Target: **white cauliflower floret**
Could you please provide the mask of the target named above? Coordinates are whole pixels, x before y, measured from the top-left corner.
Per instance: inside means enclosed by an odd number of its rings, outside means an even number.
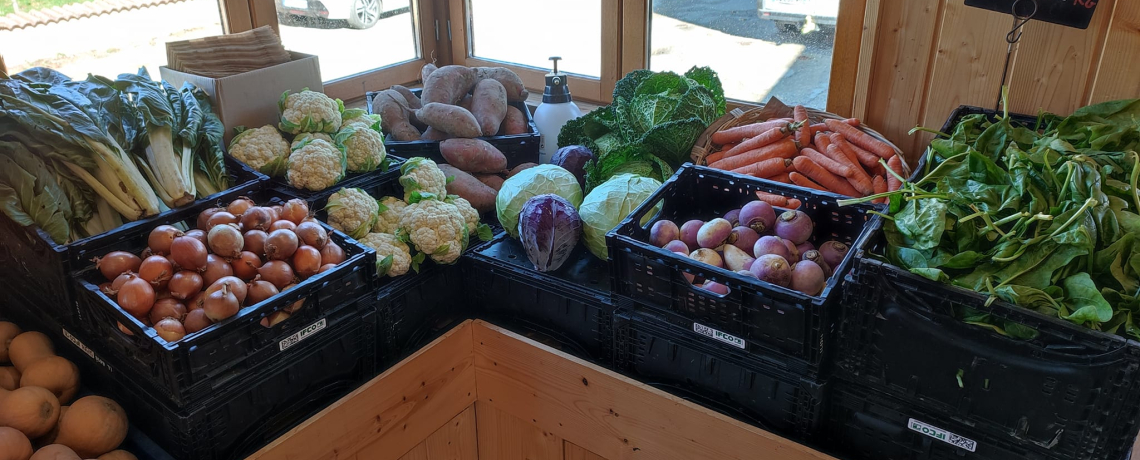
[[[437,263],[450,264],[457,261],[468,243],[468,231],[465,219],[456,206],[434,199],[427,199],[407,205],[401,217],[400,230],[415,247],[417,251],[427,254]]]
[[[333,100],[323,93],[309,90],[305,87],[301,92],[290,94],[290,91],[285,91],[280,98],[278,106],[281,113],[279,128],[283,131],[295,134],[305,132],[314,133],[318,132],[329,133],[335,133],[342,125],[343,102],[339,99]]]
[[[328,212],[328,224],[334,228],[356,239],[364,238],[371,231],[377,220],[378,212],[378,205],[375,199],[359,188],[342,188],[329,197],[328,202],[324,209]]]
[[[290,147],[290,150],[295,150],[305,143],[305,141],[319,139],[333,144],[333,140],[330,135],[323,133],[301,133],[295,137]]]
[[[229,146],[229,152],[234,158],[252,168],[272,177],[280,177],[288,167],[288,159],[290,155],[290,148],[289,144],[275,127],[267,125],[259,128],[243,130],[233,138]]]
[[[434,161],[423,157],[414,157],[407,160],[401,167],[401,175],[399,181],[404,190],[404,200],[410,202],[413,194],[417,192],[421,195],[430,194],[430,197],[442,199],[447,195],[446,188],[447,178]]]
[[[409,247],[392,234],[386,233],[370,233],[358,242],[375,250],[377,262],[377,275],[395,277],[407,273],[412,264],[412,258]]]
[[[457,195],[448,195],[444,201],[457,207],[461,214],[463,214],[469,231],[473,231],[479,226],[480,216],[477,210],[474,209],[467,200]]]
[[[385,161],[386,151],[382,135],[377,131],[360,123],[344,126],[336,135],[335,141],[337,145],[345,151],[347,159],[347,170],[351,172],[370,172],[375,170]]]
[[[314,191],[321,191],[336,184],[344,177],[346,166],[346,160],[343,152],[330,143],[323,140],[318,139],[308,141],[302,145],[289,156],[287,178],[290,185],[296,188]]]
[[[373,227],[373,232],[388,233],[394,234],[399,228],[399,224],[401,216],[408,203],[396,197],[388,196],[379,200],[379,209],[377,222]]]
[[[368,114],[364,109],[346,109],[343,114],[342,119],[342,129],[353,124],[363,124],[369,127],[372,127],[379,124],[382,121],[380,115],[374,114]]]

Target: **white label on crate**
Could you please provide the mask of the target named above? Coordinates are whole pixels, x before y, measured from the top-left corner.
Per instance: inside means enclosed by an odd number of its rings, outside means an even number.
[[[746,349],[746,342],[742,339],[715,329],[697,323],[693,323],[693,330],[697,333],[742,349]]]
[[[114,371],[111,367],[94,353],[92,350],[71,334],[66,328],[62,329],[62,334],[79,349],[97,363],[110,371]]]
[[[284,351],[289,348],[314,335],[318,332],[326,328],[327,324],[326,319],[321,318],[321,320],[284,339],[279,342],[279,347],[280,351]]]
[[[908,423],[908,428],[911,430],[969,451],[970,452],[975,452],[977,445],[975,441],[927,424],[911,418]]]

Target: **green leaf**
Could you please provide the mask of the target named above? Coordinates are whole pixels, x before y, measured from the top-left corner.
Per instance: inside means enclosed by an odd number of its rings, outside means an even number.
[[[477,228],[477,234],[478,238],[482,241],[490,241],[493,237],[493,232],[490,226],[486,224],[480,223]]]
[[[285,155],[282,155],[275,158],[271,161],[262,166],[259,170],[261,173],[271,177],[284,177],[289,167],[289,157]]]
[[[388,255],[377,262],[376,267],[377,271],[377,275],[382,277],[386,275],[390,269],[393,261],[393,255]]]
[[[710,90],[716,103],[716,110],[721,116],[726,112],[726,101],[722,84],[717,72],[708,67],[694,67],[687,71],[684,75],[706,88]]]
[[[945,283],[949,281],[949,277],[941,270],[936,268],[913,268],[908,271],[914,274],[918,275],[933,281]]]
[[[1070,304],[1073,313],[1063,318],[1074,322],[1078,324],[1101,323],[1111,320],[1113,315],[1113,309],[1103,297],[1092,280],[1087,273],[1080,273],[1064,279],[1063,285],[1066,292],[1066,303]]]
[[[643,80],[654,74],[653,70],[639,69],[630,72],[617,82],[613,94],[613,99],[623,98],[628,99],[633,97],[637,88]],[[560,143],[559,145],[564,145]]]
[[[435,249],[432,253],[432,255],[437,256],[442,256],[447,254],[450,248],[450,244],[442,244]]]
[[[922,199],[908,202],[899,213],[894,216],[894,223],[901,234],[914,243],[911,247],[917,249],[933,249],[939,246],[941,239],[946,227],[946,216],[947,206],[943,201],[935,199]]]
[[[421,252],[417,252],[411,259],[411,266],[413,270],[417,273],[419,273],[421,264],[426,260],[426,255]]]

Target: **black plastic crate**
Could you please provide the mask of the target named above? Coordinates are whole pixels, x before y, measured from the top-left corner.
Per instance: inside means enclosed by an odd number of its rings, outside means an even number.
[[[406,159],[391,154],[390,149],[386,157],[389,164],[388,170],[378,170],[366,173],[347,173],[343,180],[321,191],[314,191],[296,188],[290,185],[285,177],[273,177],[268,179],[270,186],[282,194],[290,197],[302,199],[310,203],[313,209],[320,209],[327,203],[327,199],[334,193],[342,188],[359,188],[377,183],[397,181],[400,175],[400,168]]]
[[[700,340],[669,324],[647,311],[620,309],[615,315],[615,370],[647,384],[690,400],[766,430],[800,441],[811,439],[820,425],[825,407],[826,384],[781,370],[736,349]]]
[[[836,380],[832,384],[829,407],[823,431],[825,438],[823,442],[838,455],[855,460],[1059,460],[1082,459],[1128,459],[1131,442],[1125,451],[1042,454],[1034,443],[1023,440],[1012,440],[1001,431],[982,425],[976,425],[914,406],[904,401],[862,386]]]
[[[1140,426],[1140,343],[1089,329],[997,300],[986,306],[989,297],[972,291],[930,281],[872,259],[860,258],[850,281],[836,349],[837,375],[906,400],[910,404],[1002,433],[1012,442],[1018,440],[1032,445],[1026,448],[1043,454],[1054,453],[1062,458],[1114,458],[1131,446]],[[992,317],[1038,330],[1035,340],[1021,340],[998,334],[992,330],[964,323],[955,315],[966,308],[982,310]]]
[[[106,280],[92,266],[76,272],[78,306],[84,317],[82,337],[109,351],[107,358],[112,367],[132,369],[146,378],[139,385],[176,404],[184,405],[201,400],[229,381],[272,363],[290,360],[294,351],[278,344],[281,340],[310,329],[326,318],[346,314],[345,309],[358,308],[357,299],[374,290],[375,252],[326,226],[331,239],[344,249],[347,259],[335,268],[302,281],[292,288],[259,304],[242,308],[237,315],[171,344],[158,337],[155,331],[121,309],[97,287]],[[145,246],[150,226],[125,237],[103,251],[123,250],[138,254]],[[273,328],[265,328],[259,323],[264,317],[302,300],[305,304],[287,319]],[[269,192],[260,192],[250,197],[259,204],[272,204],[282,200]],[[128,335],[119,330],[119,323],[132,333]],[[161,221],[154,224],[171,223],[178,221]]]
[[[292,345],[290,359],[265,363],[235,379],[210,391],[207,399],[180,407],[173,406],[149,393],[137,383],[144,377],[130,369],[99,367],[88,361],[83,369],[84,375],[96,375],[90,385],[120,402],[132,422],[176,460],[212,460],[241,459],[256,451],[349,393],[378,374],[377,353],[378,323],[371,297],[364,297],[357,307],[342,310],[351,313],[327,319],[325,328]]]
[[[509,169],[523,163],[538,163],[539,157],[540,136],[529,109],[524,101],[508,103],[524,113],[530,132],[522,134],[479,137],[493,145],[503,153],[507,160],[507,168]],[[446,163],[439,150],[439,141],[418,140],[414,141],[397,141],[389,134],[385,139],[385,145],[389,153],[406,158],[419,157],[427,157],[439,163]],[[379,92],[367,92],[366,97],[368,113],[372,113],[372,102]],[[417,96],[421,95],[422,89],[413,89],[412,92]]]
[[[413,272],[394,278],[377,290],[377,307],[384,339],[381,345],[389,352],[387,358],[393,362],[406,357],[449,330],[455,325],[473,316],[474,305],[471,298],[463,292],[464,278],[462,258],[457,265],[428,264],[421,268],[421,272],[417,274]]]
[[[699,324],[739,339],[743,348],[790,357],[789,366],[805,370],[810,378],[822,373],[835,315],[842,277],[851,267],[854,252],[865,244],[869,230],[880,226],[880,218],[869,213],[873,206],[837,206],[836,195],[814,194],[746,176],[686,164],[653,195],[607,236],[614,292],[646,306],[676,313]],[[680,224],[690,219],[718,217],[755,199],[758,190],[801,200],[800,210],[808,214],[816,224],[811,242],[818,244],[830,240],[837,240],[850,246],[851,250],[819,296],[812,296],[694,261],[648,243],[649,229],[657,219],[671,219]],[[685,278],[686,274],[724,284],[731,290],[728,295],[719,295],[693,285]],[[663,207],[645,226],[640,223],[663,200]]]
[[[566,262],[555,272],[543,273],[535,270],[520,242],[504,234],[463,257],[468,264],[465,290],[474,297],[480,317],[524,335],[530,335],[566,352],[604,366],[612,362],[613,318],[614,302],[611,295],[608,263],[594,256],[580,243]]]
[[[144,228],[149,229],[164,221],[184,219],[212,206],[216,201],[228,201],[259,189],[268,178],[238,162],[227,159],[226,164],[232,187],[225,191],[206,197],[186,206],[163,212],[155,216],[125,224],[111,231],[62,245],[56,244],[49,235],[37,227],[24,227],[0,213],[0,275],[0,279],[19,287],[22,301],[37,314],[68,325],[78,324],[80,320],[75,304],[76,294],[70,272],[90,264],[90,253],[102,254],[123,238]]]

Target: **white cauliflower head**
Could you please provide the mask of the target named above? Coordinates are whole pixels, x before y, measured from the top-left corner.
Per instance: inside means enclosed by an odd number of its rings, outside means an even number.
[[[319,139],[333,144],[333,140],[330,135],[323,133],[301,133],[296,136],[290,146],[290,150],[295,150],[305,143],[305,141]]]
[[[382,136],[379,131],[373,129],[361,123],[355,123],[344,127],[336,134],[335,141],[337,145],[345,151],[347,159],[347,170],[351,172],[372,172],[385,163],[386,151]]]
[[[376,114],[368,114],[364,109],[347,109],[343,112],[342,119],[342,129],[352,124],[363,124],[370,127],[375,125],[379,125],[381,121],[380,115]]]
[[[405,208],[400,221],[400,231],[404,238],[415,246],[416,250],[426,254],[437,263],[448,264],[456,262],[468,244],[468,231],[465,218],[455,205],[433,199],[425,199],[411,204]]]
[[[377,267],[377,275],[395,277],[407,273],[412,264],[412,258],[409,247],[404,242],[399,240],[395,235],[387,233],[370,233],[363,238],[359,240],[360,243],[371,248],[376,251]]]
[[[288,164],[287,179],[290,185],[296,188],[314,191],[320,191],[332,186],[341,180],[344,176],[346,168],[346,159],[344,153],[332,144],[323,140],[318,139],[305,142],[289,156]]]
[[[279,100],[279,109],[281,113],[279,128],[283,131],[294,134],[309,132],[335,133],[342,125],[343,102],[339,99],[333,100],[323,93],[314,91],[304,88],[301,92],[290,94],[290,91],[285,91]]]
[[[378,200],[379,208],[377,223],[373,227],[373,232],[386,233],[390,233],[395,234],[399,227],[400,218],[404,209],[408,205],[398,197],[388,196]]]
[[[288,159],[290,155],[290,148],[289,144],[275,127],[268,125],[259,128],[243,130],[232,139],[229,148],[229,152],[234,158],[252,168],[272,177],[279,177],[283,175],[288,167]]]
[[[407,160],[401,167],[401,175],[399,181],[404,190],[404,200],[410,202],[414,192],[426,197],[442,199],[447,195],[446,187],[447,183],[447,178],[434,161],[423,157],[414,157]],[[423,195],[430,194],[430,196]]]
[[[457,195],[448,195],[444,201],[457,207],[457,208],[464,217],[469,230],[474,230],[479,225],[480,217],[478,211],[473,208],[467,200]]]
[[[324,209],[328,212],[328,224],[334,228],[356,239],[360,239],[366,236],[373,228],[377,220],[378,212],[378,205],[375,199],[359,188],[342,188],[330,196]]]

